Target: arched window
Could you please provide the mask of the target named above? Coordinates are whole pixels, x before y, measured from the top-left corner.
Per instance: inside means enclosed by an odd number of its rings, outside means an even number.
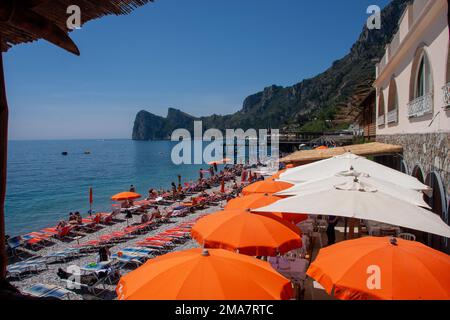
[[[395,78],[394,80],[394,77],[390,82],[389,87],[388,102],[388,106],[387,123],[397,123],[398,121],[398,95]]]
[[[433,113],[433,81],[431,64],[424,47],[420,47],[416,52],[412,67],[410,86],[410,101],[408,105],[408,113],[409,117],[419,117],[423,115]]]
[[[419,62],[418,69],[416,76],[415,88],[414,93],[414,98],[419,98],[426,95],[426,94],[431,93],[432,89],[431,72],[429,61],[425,52],[424,51],[421,55]]]
[[[383,90],[381,88],[378,101],[378,119],[377,123],[380,127],[381,126],[385,124],[385,107]]]
[[[447,214],[446,201],[446,194],[440,175],[432,171],[426,178],[426,184],[432,188],[432,193],[425,197],[425,198],[435,214],[439,215],[442,220],[450,226],[449,221]],[[435,235],[430,234],[428,237],[428,245],[438,250],[448,253],[450,253],[450,248],[448,239]]]
[[[425,181],[424,173],[423,172],[422,168],[418,165],[416,165],[413,170],[412,172],[412,176],[416,178],[422,183],[426,182]]]
[[[446,79],[446,83],[444,87],[443,86],[444,105],[448,110],[450,107],[450,46],[447,53],[447,60]]]

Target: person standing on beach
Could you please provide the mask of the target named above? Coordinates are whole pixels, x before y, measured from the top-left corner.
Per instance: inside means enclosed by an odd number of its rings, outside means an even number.
[[[178,184],[181,185],[182,176],[179,174],[178,175]]]
[[[329,216],[328,219],[328,226],[326,232],[328,239],[328,245],[332,245],[335,244],[336,238],[335,231],[335,227],[337,224],[339,220],[339,217],[333,216]]]
[[[217,172],[218,171],[218,167],[216,162],[214,162],[213,165],[214,171]]]
[[[242,170],[241,178],[241,182],[245,182],[247,178],[247,172],[244,168],[244,170]]]
[[[129,192],[130,191],[131,192],[135,192],[135,188],[133,184],[132,186],[131,184]]]
[[[202,167],[199,171],[199,176],[200,180],[203,180],[203,171]]]
[[[177,188],[174,182],[172,182],[171,185],[172,185],[172,189],[173,199],[176,200],[177,196]]]

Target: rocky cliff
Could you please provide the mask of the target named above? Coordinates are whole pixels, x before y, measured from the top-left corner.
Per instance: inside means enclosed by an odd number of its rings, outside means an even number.
[[[202,120],[204,129],[213,127],[218,129],[231,128],[264,128],[299,129],[309,131],[318,131],[338,129],[351,123],[357,110],[359,104],[369,91],[375,75],[375,63],[382,58],[386,44],[390,41],[397,29],[399,20],[406,6],[411,0],[394,0],[382,10],[382,30],[369,30],[364,26],[362,33],[347,55],[341,59],[334,62],[329,69],[313,78],[308,79],[289,87],[284,87],[273,85],[245,99],[241,110],[233,114],[224,116],[214,115],[208,117],[196,118],[175,109],[169,109],[167,118],[162,118],[151,114],[145,111],[141,111],[137,114],[133,131],[133,139],[141,140],[158,139],[169,137],[173,129],[184,128],[191,130],[193,120],[197,119]]]

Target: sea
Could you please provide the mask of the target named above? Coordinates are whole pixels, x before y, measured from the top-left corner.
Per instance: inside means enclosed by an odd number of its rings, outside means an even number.
[[[6,233],[11,236],[19,235],[56,225],[60,219],[67,219],[69,212],[79,211],[83,216],[87,215],[89,208],[89,188],[93,187],[93,211],[102,212],[111,210],[113,202],[110,196],[123,191],[128,191],[131,185],[135,186],[138,193],[146,197],[150,188],[161,188],[170,189],[171,182],[177,183],[177,175],[181,175],[184,183],[198,178],[200,168],[206,169],[208,165],[175,165],[171,159],[171,152],[176,143],[171,141],[96,140],[72,140],[68,141],[57,140],[53,141],[9,141],[8,150],[8,170],[5,219],[6,225]],[[61,153],[67,151],[67,156]]]

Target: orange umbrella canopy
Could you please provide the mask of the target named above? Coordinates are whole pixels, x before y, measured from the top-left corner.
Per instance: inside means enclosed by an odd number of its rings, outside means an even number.
[[[244,188],[242,192],[244,195],[248,195],[254,193],[272,194],[281,191],[285,190],[293,186],[294,185],[286,182],[270,180],[271,179],[268,180],[260,181],[252,184]]]
[[[342,242],[320,250],[319,254],[306,273],[321,284],[330,295],[334,286],[334,296],[341,299],[375,299],[398,300],[427,300],[450,299],[450,256],[426,246],[418,242],[386,237],[380,238],[366,237],[360,239]]]
[[[209,165],[220,164],[225,164],[231,162],[231,159],[227,158],[223,158],[225,159],[214,161],[212,161],[208,163]]]
[[[274,217],[270,218],[262,215],[254,214],[248,211],[238,210],[226,210],[208,216],[201,219],[194,225],[191,231],[192,238],[205,247],[210,248],[220,248],[234,251],[238,250],[240,253],[253,256],[274,256],[279,253],[283,254],[297,248],[301,247],[302,243],[300,236],[300,231],[297,227],[286,221]]]
[[[287,169],[282,169],[284,170],[280,170],[269,178],[269,180],[274,180],[279,179],[281,174],[287,171]]]
[[[276,196],[267,194],[259,193],[250,194],[245,196],[238,197],[230,200],[224,208],[226,210],[238,210],[255,209],[270,205],[271,204],[284,198]]]
[[[208,250],[192,249],[167,254],[150,260],[142,266],[122,277],[116,289],[119,300],[286,300],[291,298],[293,293],[290,281],[279,274],[267,263],[257,259],[223,250],[213,249]]]
[[[133,192],[121,192],[123,193],[119,193],[111,197],[112,200],[117,201],[131,200],[136,199],[141,197],[141,195]]]
[[[283,197],[275,196],[266,194],[256,193],[245,196],[236,198],[229,201],[225,208],[227,210],[245,210],[249,209],[251,210],[260,208],[271,204],[284,198]],[[259,214],[272,218],[281,219],[296,224],[308,219],[308,215],[297,214],[283,213],[271,213],[254,213]]]

